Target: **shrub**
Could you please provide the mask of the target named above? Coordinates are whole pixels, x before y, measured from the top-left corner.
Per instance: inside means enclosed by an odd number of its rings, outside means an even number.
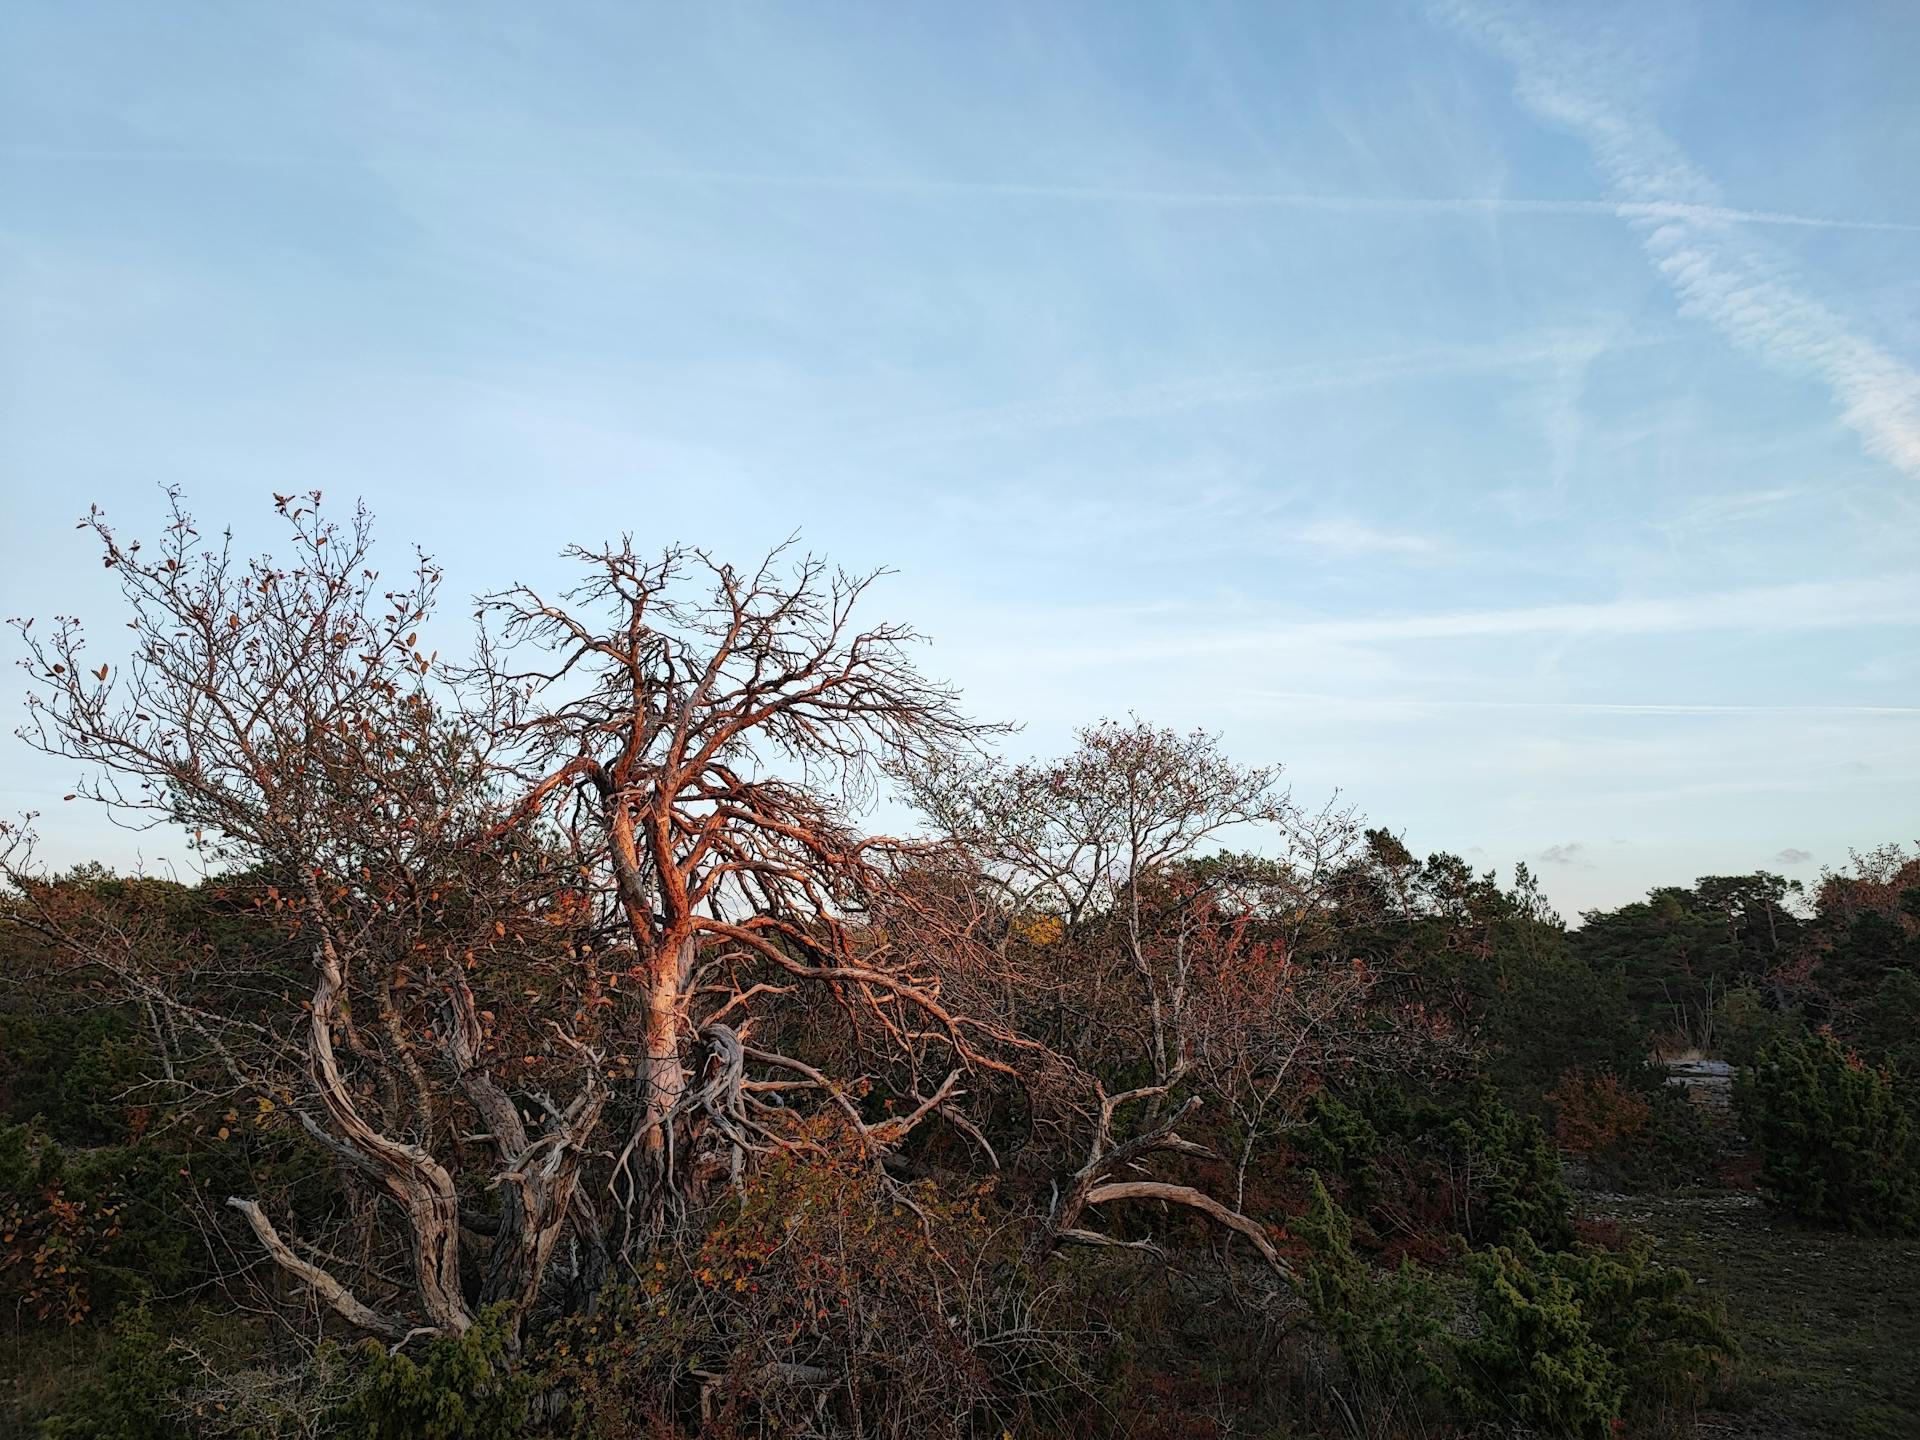
[[[1651,1094],[1649,1126],[1639,1139],[1613,1159],[1621,1183],[1657,1187],[1698,1179],[1709,1171],[1719,1144],[1706,1108],[1690,1099],[1679,1087],[1663,1085]]]
[[[1910,1233],[1920,1226],[1920,1151],[1909,1103],[1889,1071],[1868,1066],[1826,1032],[1795,1043],[1776,1043],[1762,1052],[1753,1068],[1742,1072],[1736,1094],[1744,1124],[1761,1153],[1761,1184],[1779,1208],[1805,1220],[1838,1224],[1854,1230]]]
[[[78,1389],[69,1406],[41,1423],[44,1440],[169,1440],[182,1435],[175,1396],[185,1376],[182,1361],[161,1338],[145,1302],[123,1307],[114,1315],[112,1335],[97,1375]]]
[[[338,1433],[346,1440],[516,1440],[525,1430],[534,1384],[527,1375],[514,1369],[509,1351],[509,1336],[500,1308],[486,1313],[462,1335],[438,1338],[423,1348],[418,1359],[391,1353],[372,1340],[360,1346],[366,1367],[357,1386],[337,1416]]]
[[[1414,1246],[1427,1259],[1445,1252],[1447,1234],[1458,1233],[1472,1246],[1507,1241],[1523,1231],[1553,1246],[1570,1242],[1573,1197],[1560,1176],[1558,1159],[1536,1120],[1508,1108],[1490,1082],[1482,1080],[1454,1107],[1411,1101],[1390,1086],[1371,1086],[1345,1101],[1323,1093],[1314,1098],[1309,1125],[1298,1134],[1298,1144],[1329,1176],[1338,1177],[1348,1204],[1379,1234],[1396,1236],[1399,1247]]]
[[[42,1006],[0,1012],[0,1113],[21,1122],[39,1116],[56,1139],[83,1145],[116,1144],[131,1137],[129,1094],[147,1077],[149,1045],[123,1012],[103,1007],[68,1013]]]
[[[11,1295],[40,1320],[78,1324],[91,1312],[181,1285],[189,1271],[190,1235],[179,1203],[180,1160],[148,1144],[107,1147],[90,1152],[70,1152],[48,1141],[39,1126],[0,1126],[0,1295]]]
[[[1911,969],[1892,969],[1886,972],[1872,993],[1862,1002],[1854,1030],[1860,1044],[1877,1058],[1883,1058],[1889,1067],[1909,1085],[1920,1084],[1920,975]]]
[[[1678,1088],[1665,1083],[1645,1067],[1628,1078],[1609,1072],[1568,1071],[1545,1097],[1554,1108],[1554,1139],[1558,1149],[1585,1162],[1591,1175],[1610,1186],[1631,1189],[1660,1188],[1699,1178],[1708,1171],[1715,1145],[1707,1111]]]
[[[1311,1096],[1307,1111],[1307,1124],[1300,1132],[1298,1143],[1310,1158],[1333,1173],[1352,1178],[1361,1177],[1383,1149],[1385,1142],[1380,1130],[1362,1107],[1344,1102],[1329,1091],[1321,1090]]]
[[[1444,1337],[1438,1318],[1434,1278],[1409,1259],[1384,1275],[1373,1270],[1352,1248],[1352,1220],[1328,1192],[1317,1174],[1312,1179],[1309,1209],[1292,1226],[1309,1251],[1298,1272],[1301,1291],[1319,1324],[1337,1346],[1345,1363],[1357,1376],[1391,1392],[1412,1391],[1417,1394],[1435,1389],[1442,1377],[1436,1354]]]
[[[120,1236],[119,1208],[107,1199],[77,1191],[66,1181],[63,1152],[29,1126],[0,1126],[0,1296],[10,1296],[40,1320],[79,1324],[95,1306],[96,1270]]]
[[[1653,1266],[1643,1252],[1545,1251],[1523,1234],[1513,1245],[1471,1255],[1467,1266],[1477,1292],[1478,1334],[1458,1346],[1459,1368],[1454,1399],[1470,1417],[1515,1422],[1547,1436],[1604,1437],[1613,1432],[1629,1407],[1644,1408],[1697,1399],[1710,1373],[1732,1355],[1732,1343],[1714,1316],[1690,1303],[1687,1272]]]
[[[1628,1087],[1611,1071],[1590,1072],[1576,1068],[1563,1072],[1555,1088],[1546,1094],[1555,1111],[1554,1136],[1561,1150],[1577,1156],[1592,1158],[1612,1153],[1646,1133],[1652,1117],[1652,1106],[1646,1098]]]
[[[1538,950],[1501,948],[1490,960],[1493,973],[1481,978],[1477,987],[1483,996],[1478,1037],[1482,1068],[1508,1102],[1532,1109],[1547,1079],[1572,1068],[1626,1072],[1649,1052],[1646,1030],[1628,1002],[1626,987],[1620,972],[1591,965],[1580,955],[1577,937],[1537,937]]]
[[[1026,1288],[1014,1245],[1000,1248],[972,1198],[944,1201],[928,1187],[896,1190],[834,1126],[821,1125],[812,1134],[817,1150],[775,1157],[747,1181],[740,1198],[724,1203],[697,1244],[663,1250],[633,1285],[543,1337],[545,1381],[567,1394],[575,1434],[609,1440],[682,1434],[861,1433],[873,1435],[998,1434],[1082,1380],[1069,1341],[1056,1336]]]
[[[1774,1008],[1760,989],[1749,982],[1733,987],[1715,1005],[1713,1030],[1718,1048],[1725,1058],[1738,1065],[1752,1065],[1763,1049],[1774,1042],[1798,1039],[1805,1034],[1805,1025],[1796,1014]]]
[[[1572,1194],[1560,1176],[1558,1159],[1536,1120],[1520,1115],[1502,1103],[1490,1084],[1480,1083],[1447,1127],[1447,1134],[1470,1168],[1479,1214],[1470,1214],[1462,1231],[1474,1244],[1515,1241],[1522,1233],[1554,1247],[1571,1243]]]

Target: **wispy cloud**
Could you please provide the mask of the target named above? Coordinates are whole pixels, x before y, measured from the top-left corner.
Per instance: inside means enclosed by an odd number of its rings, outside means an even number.
[[[1430,614],[1311,622],[1282,631],[1347,642],[1379,642],[1537,635],[1574,636],[1624,636],[1716,630],[1783,631],[1866,625],[1920,625],[1920,580],[1900,577],[1859,582],[1810,582],[1662,598],[1626,598],[1604,602],[1464,610]],[[1234,645],[1233,637],[1222,637],[1222,645]]]
[[[1618,199],[1621,212],[1639,228],[1647,254],[1681,299],[1683,312],[1704,318],[1736,345],[1783,369],[1818,377],[1832,393],[1844,423],[1856,431],[1870,452],[1920,479],[1920,373],[1875,341],[1855,332],[1841,316],[1800,289],[1785,262],[1735,225],[1714,184],[1634,102],[1623,98],[1624,85],[1603,57],[1567,44],[1527,11],[1468,0],[1438,0],[1436,10],[1513,65],[1518,96],[1536,115],[1583,138]]]
[[[1431,535],[1381,529],[1346,518],[1314,520],[1291,531],[1291,537],[1300,545],[1325,552],[1348,556],[1373,555],[1408,558],[1434,558],[1449,553],[1452,547],[1446,541]]]
[[[1536,858],[1543,863],[1562,866],[1590,867],[1592,862],[1588,856],[1588,847],[1585,842],[1576,841],[1551,845],[1539,852]]]
[[[1028,663],[1083,666],[1119,665],[1171,658],[1280,656],[1341,651],[1352,653],[1410,643],[1533,637],[1571,640],[1721,632],[1783,634],[1847,628],[1920,628],[1920,577],[1901,576],[1862,580],[1805,582],[1683,595],[1535,606],[1477,608],[1359,618],[1274,618],[1259,625],[1234,627],[1216,614],[1195,614],[1192,625],[1169,624],[1146,631],[1132,625],[1123,640],[1064,647],[1048,639],[1024,657]],[[1062,633],[1043,612],[1027,610],[1001,618],[1022,635],[1049,637]]]
[[[1265,700],[1280,704],[1372,711],[1416,713],[1449,710],[1532,712],[1559,714],[1732,717],[1762,717],[1785,716],[1857,718],[1920,719],[1920,706],[1789,704],[1743,705],[1739,704],[1514,700],[1466,698],[1353,696],[1322,693],[1257,689],[1242,692],[1247,698]]]
[[[1812,498],[1815,492],[1810,489],[1795,487],[1771,487],[1763,489],[1705,496],[1687,503],[1675,514],[1662,522],[1662,528],[1674,531],[1724,527],[1772,513],[1782,508]]]
[[[1352,515],[1326,509],[1296,491],[1277,491],[1236,483],[1202,482],[1186,486],[1157,485],[1151,493],[1107,489],[1070,492],[1011,484],[932,496],[929,503],[948,522],[995,535],[998,543],[1020,549],[1046,552],[1097,551],[1150,540],[1162,557],[1195,560],[1226,554],[1307,555],[1341,561],[1364,557],[1433,562],[1459,559],[1462,549],[1446,535],[1380,527]]]
[[[1806,864],[1814,858],[1812,852],[1801,848],[1789,847],[1781,850],[1772,857],[1773,863],[1796,866]]]
[[[1365,387],[1414,380],[1544,366],[1585,366],[1604,350],[1663,344],[1659,337],[1611,339],[1590,333],[1554,330],[1493,342],[1442,346],[1204,376],[1175,378],[1141,385],[1063,394],[1032,400],[970,408],[908,419],[879,439],[877,448],[948,444],[967,439],[996,438],[1103,423],[1149,419],[1204,408],[1240,404],[1290,394]]]

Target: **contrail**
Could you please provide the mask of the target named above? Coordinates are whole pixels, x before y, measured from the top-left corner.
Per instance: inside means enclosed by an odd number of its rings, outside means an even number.
[[[1498,215],[1622,219],[1664,219],[1737,225],[1920,234],[1920,223],[1823,216],[1703,203],[1491,196],[1358,196],[1252,189],[1189,189],[918,177],[780,173],[698,168],[629,167],[616,163],[598,168],[631,182],[930,198],[971,198],[1146,206],[1202,210],[1272,210],[1361,215]],[[61,161],[110,160],[143,163],[193,163],[301,167],[372,165],[377,160],[217,151],[0,146],[0,158]],[[529,164],[424,153],[413,155],[387,153],[375,158],[382,164],[411,159],[440,171],[490,172],[535,169]]]
[[[1196,190],[894,177],[803,175],[699,169],[649,169],[624,173],[648,181],[856,193],[993,198],[1141,205],[1199,209],[1268,209],[1360,214],[1505,214],[1626,219],[1671,219],[1780,227],[1920,233],[1920,223],[1866,220],[1678,202],[1629,202],[1573,198],[1459,197],[1368,197],[1265,190]]]
[[[1734,344],[1789,372],[1810,375],[1826,385],[1843,422],[1860,436],[1865,448],[1912,478],[1920,478],[1920,371],[1803,289],[1787,263],[1759,240],[1705,219],[1719,211],[1717,187],[1637,103],[1623,99],[1603,57],[1574,48],[1555,35],[1533,8],[1483,5],[1471,0],[1435,0],[1441,14],[1514,68],[1517,97],[1545,122],[1581,138],[1620,199],[1617,212],[1634,220],[1647,256],[1682,301],[1682,311],[1705,319]]]

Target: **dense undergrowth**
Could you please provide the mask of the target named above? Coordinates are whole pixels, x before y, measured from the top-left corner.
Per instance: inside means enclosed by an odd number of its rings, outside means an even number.
[[[1604,978],[1582,973],[1578,935],[1553,930],[1548,975],[1519,986],[1537,1030],[1562,1025],[1582,1042],[1536,1071],[1507,1048],[1483,1048],[1477,1079],[1419,1084],[1389,1074],[1317,1087],[1297,1123],[1266,1146],[1249,1188],[1298,1282],[1281,1286],[1201,1223],[1167,1212],[1129,1217],[1123,1238],[1156,1244],[1159,1253],[1085,1252],[1038,1265],[1023,1253],[1021,1177],[1003,1174],[967,1187],[888,1183],[827,1123],[815,1149],[760,1169],[696,1233],[605,1293],[592,1311],[542,1322],[519,1350],[496,1322],[398,1352],[298,1318],[301,1296],[236,1258],[213,1201],[246,1180],[316,1213],[347,1206],[338,1175],[265,1115],[184,1105],[156,1081],[136,1010],[51,986],[18,949],[4,1031],[0,1281],[10,1304],[10,1423],[51,1436],[625,1436],[767,1434],[1425,1434],[1444,1424],[1555,1435],[1685,1434],[1695,1412],[1752,1414],[1761,1434],[1857,1415],[1861,1435],[1894,1434],[1905,1370],[1866,1357],[1912,1322],[1920,1295],[1885,1290],[1900,1264],[1835,1261],[1867,1246],[1910,1261],[1914,1174],[1910,1080],[1898,1051],[1862,1051],[1804,1009],[1769,1010],[1733,1115],[1714,1120],[1622,1049],[1597,1066],[1578,1020]],[[217,895],[166,894],[169,907],[198,906],[241,938],[248,924]],[[1719,1009],[1749,1030],[1748,989],[1735,988]],[[1838,1332],[1799,1320],[1809,1306],[1855,1319]],[[282,1308],[279,1322],[234,1306],[266,1295]],[[313,1338],[289,1359],[286,1321]],[[1760,1226],[1760,1193],[1788,1224]],[[1633,1046],[1648,1036],[1630,1015],[1618,1022]],[[1504,1018],[1489,1007],[1476,1030],[1497,1035]],[[1776,1292],[1791,1275],[1793,1309],[1783,1315]],[[69,883],[131,891],[89,874]]]
[[[1787,1437],[1811,1415],[1876,1435],[1912,1386],[1878,1357],[1843,1382],[1819,1371],[1910,1327],[1914,1287],[1886,1265],[1859,1350],[1784,1339],[1761,1273],[1803,1251],[1845,1257],[1796,1293],[1845,1316],[1865,1258],[1908,1256],[1920,1215],[1920,859],[1890,846],[1805,892],[1777,876],[1708,877],[1567,927],[1523,868],[1510,883],[1288,795],[1273,769],[1235,766],[1210,736],[1102,723],[1063,759],[1011,767],[902,656],[903,630],[847,625],[864,584],[803,560],[787,582],[685,553],[582,552],[600,627],[522,590],[487,602],[504,627],[468,670],[443,670],[417,643],[439,576],[424,557],[407,590],[379,593],[364,531],[322,521],[283,496],[302,559],[295,569],[205,552],[183,511],[151,560],[93,519],[148,647],[123,703],[69,621],[30,647],[43,743],[135,782],[92,793],[194,830],[213,876],[197,885],[34,868],[17,832],[0,845],[0,1322],[9,1327],[0,1428],[57,1439],[936,1436],[1199,1440],[1262,1436],[1685,1436],[1709,1415]],[[885,782],[919,810],[926,836],[883,846],[853,829],[846,798]],[[1688,1099],[1654,1057],[1689,1053],[1742,1066],[1733,1109]],[[515,670],[499,657],[533,635],[572,655],[555,671]],[[1836,1397],[1824,1410],[1778,1403],[1797,1378]],[[1768,1223],[1684,1228],[1676,1216],[1762,1214]],[[1237,827],[1269,842],[1254,854],[1222,848]]]

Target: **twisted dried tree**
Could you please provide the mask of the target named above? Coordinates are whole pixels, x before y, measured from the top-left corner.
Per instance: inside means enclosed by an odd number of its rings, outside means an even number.
[[[25,738],[88,769],[79,789],[125,824],[183,826],[203,863],[247,890],[303,956],[300,992],[267,980],[217,1006],[162,946],[74,917],[17,847],[7,859],[11,914],[151,1010],[161,1044],[188,1070],[291,1115],[383,1216],[355,1247],[336,1232],[289,1238],[254,1199],[232,1199],[271,1259],[354,1325],[394,1338],[464,1331],[483,1307],[504,1303],[518,1326],[540,1303],[576,1303],[685,1218],[706,1190],[771,1151],[811,1145],[804,1116],[825,1106],[877,1160],[930,1117],[954,1118],[969,1068],[1003,1069],[1004,1030],[944,1005],[936,979],[865,919],[897,866],[850,822],[884,761],[932,762],[982,733],[909,660],[909,630],[854,622],[870,582],[781,549],[746,573],[678,548],[645,560],[629,544],[573,554],[591,578],[556,603],[520,588],[484,600],[475,659],[455,668],[422,649],[441,575],[423,555],[391,590],[373,569],[369,517],[324,520],[317,495],[276,498],[292,542],[286,561],[239,558],[227,538],[208,543],[179,503],[152,549],[120,538],[97,510],[86,520],[125,598],[130,643],[123,659],[97,662],[79,621],[19,622],[34,688]],[[802,990],[824,994],[841,1021],[832,1041],[800,1055],[762,1043],[763,1016]],[[895,1109],[859,1103],[867,1086],[883,1087]]]
[[[899,845],[857,835],[848,818],[887,768],[942,762],[986,733],[961,715],[953,691],[922,678],[907,655],[915,633],[897,624],[862,629],[853,613],[876,576],[851,576],[781,548],[748,573],[682,548],[645,560],[625,545],[573,553],[593,577],[557,604],[523,587],[487,599],[482,613],[498,623],[470,680],[506,694],[504,724],[526,792],[505,823],[548,815],[605,933],[601,961],[640,1025],[636,1099],[612,1172],[627,1254],[657,1236],[717,1174],[735,1174],[752,1153],[795,1143],[782,1119],[805,1094],[840,1108],[857,1133],[884,1149],[933,1113],[949,1113],[966,1068],[1007,1069],[992,1053],[1012,1036],[942,1003],[937,980],[866,918],[889,886]],[[876,1055],[896,1069],[895,1090],[913,1102],[909,1112],[870,1123],[848,1099],[859,1072],[828,1075],[810,1060],[755,1045],[756,1016],[801,986],[822,988],[841,1012],[855,1065]]]

